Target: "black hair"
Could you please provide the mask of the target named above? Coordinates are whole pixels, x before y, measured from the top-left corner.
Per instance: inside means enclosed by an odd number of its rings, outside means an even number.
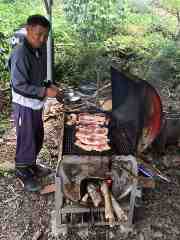
[[[50,31],[50,23],[47,18],[41,15],[36,14],[38,15],[33,15],[28,17],[26,24],[26,25],[31,26],[39,25],[49,29]]]

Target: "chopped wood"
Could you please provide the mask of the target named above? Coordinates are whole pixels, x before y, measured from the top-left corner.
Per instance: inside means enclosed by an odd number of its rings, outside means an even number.
[[[126,221],[128,220],[128,218],[124,211],[121,207],[117,200],[115,198],[112,194],[113,193],[110,193],[112,204],[113,209],[116,215],[119,220],[123,220],[122,219]]]
[[[112,100],[110,99],[106,100],[103,100],[105,101],[101,100],[99,102],[100,108],[105,111],[111,111],[112,109]]]
[[[115,220],[115,218],[113,212],[112,202],[109,190],[107,185],[106,182],[103,182],[101,186],[101,191],[104,198],[105,206],[105,218],[109,220],[109,224],[112,225]]]

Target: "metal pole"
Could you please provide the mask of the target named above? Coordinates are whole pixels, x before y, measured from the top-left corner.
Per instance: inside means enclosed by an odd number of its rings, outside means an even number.
[[[47,81],[51,81],[51,82],[53,81],[52,76],[52,70],[53,66],[52,61],[52,8],[53,0],[47,0],[48,7],[47,12],[47,16],[51,26],[47,43]]]

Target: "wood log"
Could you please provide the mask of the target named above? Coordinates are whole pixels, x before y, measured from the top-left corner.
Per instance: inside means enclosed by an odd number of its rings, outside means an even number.
[[[106,182],[103,182],[101,186],[101,191],[103,195],[105,202],[105,218],[109,220],[109,224],[112,225],[115,220],[115,218],[113,212],[112,203],[110,193],[107,185]]]
[[[99,205],[102,201],[102,200],[101,196],[99,192],[97,192],[96,188],[97,187],[92,184],[90,182],[87,186],[87,190],[92,200],[95,207],[98,207]]]
[[[119,220],[123,220],[127,221],[128,219],[128,218],[124,211],[120,206],[118,202],[116,200],[112,194],[110,194],[111,198],[112,204],[113,209],[116,215]]]

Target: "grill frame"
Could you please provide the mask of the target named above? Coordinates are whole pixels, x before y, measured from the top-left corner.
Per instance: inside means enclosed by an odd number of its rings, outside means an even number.
[[[58,163],[56,171],[55,184],[56,184],[55,201],[55,210],[53,213],[53,220],[54,218],[53,227],[53,234],[58,236],[60,234],[65,234],[69,231],[67,230],[72,227],[72,223],[64,221],[63,218],[65,216],[77,217],[79,213],[83,214],[90,214],[90,220],[87,222],[81,222],[75,225],[79,227],[79,231],[84,231],[87,233],[89,228],[92,226],[98,226],[109,227],[109,223],[102,219],[102,216],[104,216],[104,211],[105,211],[104,207],[97,208],[90,206],[82,206],[78,204],[68,200],[68,204],[66,201],[67,200],[63,191],[63,180],[61,172],[61,168],[63,160],[64,155],[63,150],[63,144],[65,123],[61,130],[60,137],[61,141],[59,147]],[[135,202],[137,197],[140,193],[138,189],[138,183],[137,178],[134,178],[133,187],[127,202],[128,206],[128,222],[119,221],[115,220],[114,226],[119,226],[117,227],[123,226],[121,227],[129,229],[132,227],[134,212]],[[136,177],[138,175],[136,158],[134,158],[133,165],[133,173]],[[95,218],[97,212],[101,212],[101,220],[96,221]],[[64,118],[65,120],[65,115]],[[83,159],[83,154],[82,157]]]

